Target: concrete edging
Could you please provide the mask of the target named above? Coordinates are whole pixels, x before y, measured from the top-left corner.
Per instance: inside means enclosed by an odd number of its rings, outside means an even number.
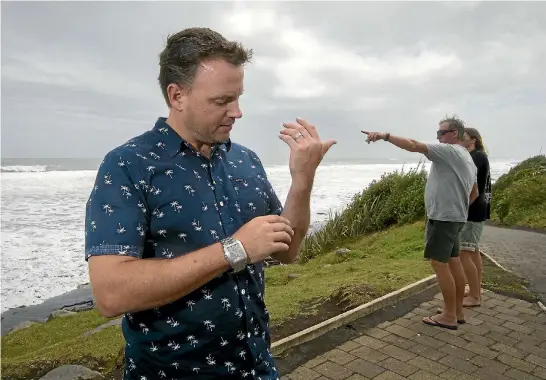
[[[372,313],[377,310],[395,303],[404,298],[420,293],[436,284],[436,275],[432,275],[367,303],[359,306],[299,332],[272,343],[271,350],[274,355],[277,355],[292,347],[299,345],[314,339],[355,320]]]

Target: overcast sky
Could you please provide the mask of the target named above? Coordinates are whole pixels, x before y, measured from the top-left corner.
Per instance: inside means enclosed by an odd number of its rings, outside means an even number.
[[[2,157],[101,157],[112,148],[152,127],[158,116],[167,116],[167,110],[157,83],[158,57],[167,36],[187,27],[207,26],[254,49],[254,62],[247,67],[242,102],[243,118],[236,123],[232,138],[258,152],[266,162],[287,155],[288,147],[277,138],[282,122],[300,116],[316,123],[323,138],[335,138],[339,143],[329,152],[330,159],[370,157],[399,157],[405,155],[388,144],[365,144],[359,129],[381,130],[423,140],[434,140],[438,119],[453,112],[481,131],[492,157],[524,158],[546,149],[546,2],[452,2],[158,2],[2,2],[1,22],[2,130]]]

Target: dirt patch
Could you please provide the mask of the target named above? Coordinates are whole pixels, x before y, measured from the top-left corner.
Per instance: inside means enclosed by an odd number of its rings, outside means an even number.
[[[519,299],[534,303],[538,301],[539,297],[529,289],[530,283],[529,281],[511,272],[508,272],[500,268],[491,261],[486,256],[482,255],[483,267],[483,277],[482,284],[483,288],[505,296]]]
[[[271,326],[270,330],[272,342],[276,341],[306,329],[365,303],[369,302],[388,293],[393,290],[380,290],[372,286],[364,284],[358,285],[347,285],[340,288],[334,292],[326,299],[315,299],[303,305],[301,309],[306,312],[280,324],[275,324]]]

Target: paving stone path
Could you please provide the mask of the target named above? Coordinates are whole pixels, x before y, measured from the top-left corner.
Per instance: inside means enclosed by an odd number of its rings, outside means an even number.
[[[363,379],[386,380],[408,379],[419,380],[453,379],[457,380],[476,379],[492,380],[527,379],[531,380],[546,379],[546,314],[537,305],[485,291],[483,297],[482,307],[468,309],[465,316],[467,323],[459,326],[457,331],[428,326],[421,322],[422,315],[434,315],[437,308],[442,305],[441,295],[437,294],[433,300],[425,302],[400,318],[382,323],[366,330],[360,335],[327,352],[313,358],[290,373],[282,375],[281,379],[300,380],[346,379],[353,380]]]
[[[546,303],[546,234],[526,231],[486,226],[482,238],[482,249],[507,269],[530,281],[532,290],[537,293],[544,303]]]

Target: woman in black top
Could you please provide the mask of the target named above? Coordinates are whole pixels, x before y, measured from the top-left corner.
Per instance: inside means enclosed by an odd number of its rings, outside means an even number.
[[[470,153],[477,168],[477,182],[479,194],[478,198],[470,205],[466,224],[460,234],[460,245],[461,249],[460,256],[469,287],[469,290],[464,299],[463,306],[468,307],[480,306],[481,302],[481,286],[483,266],[479,248],[479,244],[485,221],[490,219],[491,191],[491,182],[489,161],[483,143],[480,133],[475,128],[465,128],[463,144]]]

